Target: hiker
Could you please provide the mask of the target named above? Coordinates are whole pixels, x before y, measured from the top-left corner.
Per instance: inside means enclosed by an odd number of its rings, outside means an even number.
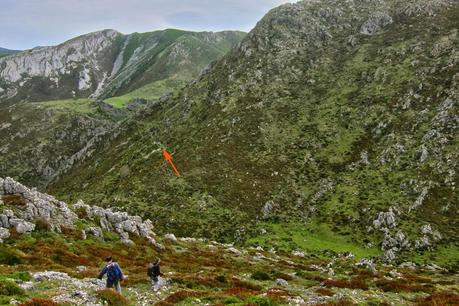
[[[149,264],[147,272],[147,274],[150,278],[152,283],[153,290],[155,291],[159,290],[161,282],[160,277],[161,274],[160,269],[160,260],[158,257],[154,262]]]
[[[124,280],[124,277],[120,267],[113,259],[110,255],[109,257],[105,258],[107,263],[100,273],[98,277],[100,280],[107,273],[106,288],[110,288],[114,287],[116,291],[120,294],[121,294],[121,289],[120,282]]]

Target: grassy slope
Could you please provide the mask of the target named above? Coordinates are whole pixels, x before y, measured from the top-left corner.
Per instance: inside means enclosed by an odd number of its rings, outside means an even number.
[[[362,246],[368,244],[377,246],[383,236],[379,233],[368,233],[367,228],[378,212],[393,206],[401,211],[396,224],[412,239],[418,237],[420,226],[429,222],[443,233],[446,249],[457,255],[457,193],[442,181],[449,168],[444,157],[458,150],[453,128],[442,130],[449,142],[444,147],[428,142],[431,154],[426,163],[418,163],[417,151],[425,134],[436,127],[435,118],[443,101],[458,94],[453,81],[458,65],[448,65],[453,53],[444,51],[437,55],[432,52],[443,39],[453,46],[457,46],[457,38],[447,38],[457,27],[459,8],[455,6],[432,17],[401,18],[378,35],[357,37],[357,46],[348,45],[349,36],[354,31],[332,32],[333,39],[323,39],[301,31],[312,30],[303,25],[291,30],[294,26],[272,23],[278,11],[271,12],[248,37],[242,47],[234,50],[207,74],[164,103],[155,106],[138,117],[112,145],[91,161],[79,167],[52,189],[67,198],[74,200],[81,197],[88,202],[121,207],[150,217],[158,223],[160,229],[235,241],[242,241],[249,236],[264,236],[252,223],[261,220],[261,209],[268,200],[274,201],[274,210],[268,221],[283,224],[290,220],[326,225],[334,234],[331,245],[338,251],[350,248],[359,252],[359,256],[374,255],[374,249],[364,250]],[[408,209],[420,194],[418,185],[431,180],[435,185],[422,207],[409,214]],[[170,149],[183,176],[177,179],[162,158],[159,148],[163,145]],[[120,176],[120,170],[124,165],[130,168],[130,176]],[[368,153],[370,164],[361,163],[361,154]],[[309,235],[301,224],[291,230]],[[319,226],[317,242],[329,231],[321,232]],[[406,110],[401,106],[407,100],[413,100]],[[298,241],[294,247],[309,247]],[[265,31],[271,40],[263,41]],[[403,151],[397,151],[398,144],[403,144]],[[449,205],[450,211],[441,210]],[[451,178],[457,182],[457,175]]]
[[[367,305],[378,304],[389,301],[400,305],[417,301],[423,306],[423,298],[431,294],[440,296],[447,302],[446,293],[457,290],[454,275],[450,273],[436,273],[421,269],[414,271],[407,269],[399,269],[401,279],[391,278],[389,273],[394,267],[377,266],[377,272],[373,273],[366,269],[356,267],[353,259],[337,258],[330,266],[335,274],[331,277],[327,272],[329,260],[312,257],[296,257],[284,252],[274,253],[252,249],[243,250],[243,255],[230,254],[221,244],[209,247],[210,243],[205,241],[187,242],[181,241],[174,243],[165,241],[166,249],[163,253],[156,252],[141,239],[134,239],[138,245],[127,248],[120,243],[116,235],[105,234],[105,241],[89,237],[86,241],[78,238],[79,231],[67,229],[65,235],[50,233],[42,230],[27,236],[16,236],[7,240],[0,250],[0,289],[6,283],[27,281],[31,278],[29,272],[39,272],[44,270],[65,272],[77,279],[95,278],[103,263],[103,258],[111,254],[120,264],[129,279],[122,284],[124,296],[129,300],[119,305],[189,305],[193,303],[206,303],[230,305],[288,305],[288,300],[293,298],[316,299],[322,296],[322,301],[333,303],[337,301]],[[23,301],[33,298],[51,298],[63,293],[70,289],[59,289],[62,285],[70,287],[70,280],[63,284],[58,281],[46,281],[34,284],[34,290],[15,292],[0,290],[0,302],[7,304],[11,298]],[[163,276],[172,283],[162,289],[160,294],[154,294],[151,290],[149,281],[145,274],[147,264],[157,256],[161,256]],[[274,282],[278,277],[288,280],[288,287],[281,287]],[[75,267],[85,265],[88,269],[82,273],[77,273]],[[448,298],[453,301],[459,297],[454,294]],[[95,291],[89,290],[88,295],[97,295]],[[83,285],[78,291],[86,291]]]
[[[211,62],[220,58],[245,35],[241,32],[198,33],[176,30],[165,30],[151,33],[133,34],[123,54],[126,63],[133,54],[135,49],[143,45],[148,46],[153,40],[156,44],[154,48],[148,52],[148,56],[144,57],[135,66],[135,72],[130,78],[129,84],[111,92],[110,95],[124,92],[125,94],[105,99],[106,102],[116,107],[124,107],[131,99],[138,98],[154,100],[166,94],[179,89],[199,74],[201,70]],[[209,40],[214,35],[218,37],[216,41]],[[123,75],[124,65],[121,69],[121,75]],[[133,69],[129,66],[128,70]]]

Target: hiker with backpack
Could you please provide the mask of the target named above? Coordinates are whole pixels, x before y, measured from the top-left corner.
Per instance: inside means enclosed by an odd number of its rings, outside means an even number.
[[[154,262],[149,264],[147,272],[147,275],[150,277],[152,285],[154,291],[158,291],[161,286],[161,282],[160,275],[162,275],[160,269],[160,260],[158,257]]]
[[[111,256],[110,256],[106,258],[106,260],[107,264],[105,266],[99,274],[98,278],[101,279],[107,273],[106,288],[110,288],[114,287],[116,291],[120,294],[121,294],[121,289],[120,282],[124,280],[125,278],[118,263],[115,262]]]

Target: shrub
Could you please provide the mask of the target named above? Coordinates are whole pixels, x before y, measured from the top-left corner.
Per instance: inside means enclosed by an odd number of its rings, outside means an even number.
[[[18,286],[15,282],[7,280],[1,280],[0,283],[0,295],[10,296],[15,295],[23,295],[25,294],[25,290]]]
[[[22,306],[57,306],[60,305],[51,300],[47,299],[37,298],[33,298],[33,299],[19,305]]]
[[[261,271],[255,271],[251,276],[252,279],[257,280],[265,281],[266,280],[270,280],[270,276],[265,272]]]
[[[254,296],[249,298],[245,301],[250,305],[265,306],[273,306],[277,304],[268,298],[262,297],[256,297]]]
[[[224,275],[220,275],[216,276],[215,280],[216,278],[216,282],[217,281],[221,283],[226,283],[226,279]]]
[[[36,220],[36,230],[44,231],[48,231],[51,230],[51,226],[49,222],[46,219],[42,218],[38,218],[40,219]]]
[[[9,279],[18,279],[24,281],[29,281],[31,280],[31,276],[29,272],[14,272],[10,274],[0,274],[0,280]]]
[[[405,280],[397,280],[393,281],[387,280],[380,280],[375,283],[377,287],[381,289],[386,292],[421,292],[430,292],[434,289],[430,286],[425,286],[417,284],[410,283]]]
[[[334,294],[335,293],[331,290],[327,288],[319,288],[314,291],[320,296],[333,296]]]
[[[98,298],[108,305],[115,306],[124,306],[131,305],[130,301],[126,298],[115,291],[111,289],[101,289],[103,290],[98,290],[96,294],[97,294]]]
[[[4,195],[3,197],[2,195],[2,199],[4,203],[4,204],[14,206],[23,206],[27,204],[26,200],[22,197],[18,195]]]
[[[11,250],[7,248],[2,247],[1,249],[0,247],[0,264],[10,265],[14,265],[21,264],[22,262],[21,258],[14,252]]]
[[[233,279],[232,283],[234,287],[238,287],[256,291],[258,291],[262,289],[262,287],[258,285],[248,281],[241,280],[234,278]]]
[[[434,294],[433,294],[424,298],[420,298],[417,302],[417,305],[430,306],[459,305],[459,295],[455,293],[451,292],[439,292]]]

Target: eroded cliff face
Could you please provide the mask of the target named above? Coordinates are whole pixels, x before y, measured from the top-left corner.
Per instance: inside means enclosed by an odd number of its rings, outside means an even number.
[[[111,75],[107,72],[112,70],[114,60],[119,50],[119,44],[123,39],[123,35],[113,30],[105,30],[81,36],[54,47],[40,47],[5,57],[0,59],[0,100],[38,98],[68,98],[78,96],[87,96],[98,88]]]

